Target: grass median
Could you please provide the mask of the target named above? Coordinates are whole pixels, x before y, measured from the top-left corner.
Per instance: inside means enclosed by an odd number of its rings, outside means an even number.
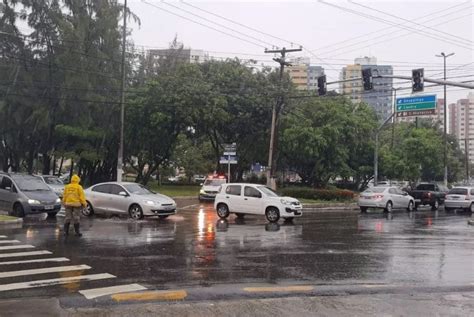
[[[0,222],[6,222],[11,221],[19,219],[18,218],[10,216],[2,215],[0,215]]]
[[[198,185],[161,185],[161,186],[156,183],[150,183],[149,187],[152,191],[157,192],[164,195],[172,197],[198,197],[200,186]]]

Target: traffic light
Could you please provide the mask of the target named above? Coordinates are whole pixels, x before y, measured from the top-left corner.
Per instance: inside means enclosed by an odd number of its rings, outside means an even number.
[[[424,90],[424,69],[422,68],[420,69],[416,69],[412,70],[412,92],[419,92]]]
[[[373,88],[372,70],[369,68],[362,70],[362,75],[364,90],[372,90]]]
[[[317,78],[318,86],[318,95],[325,95],[327,91],[326,75],[323,75]]]

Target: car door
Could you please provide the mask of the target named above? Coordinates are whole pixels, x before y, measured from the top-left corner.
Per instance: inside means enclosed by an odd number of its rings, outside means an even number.
[[[228,206],[230,212],[240,212],[242,204],[243,198],[242,194],[241,196],[242,186],[240,185],[228,185],[226,188],[225,196],[224,196]]]
[[[241,209],[243,213],[245,209],[245,213],[257,214],[262,213],[262,193],[257,189],[251,186],[245,186],[244,189],[244,196],[241,205]]]
[[[109,184],[100,184],[93,187],[92,188],[87,198],[90,201],[95,212],[103,213],[108,211],[107,206],[107,202],[109,198],[110,194]]]
[[[407,193],[397,188],[397,192],[400,197],[400,207],[403,208],[407,208],[410,200],[410,198]]]
[[[108,212],[115,213],[127,213],[130,205],[130,196],[127,192],[121,185],[115,184],[110,184],[109,189],[110,195],[109,195],[107,204],[108,208]],[[121,191],[127,193],[127,196],[120,195]]]
[[[400,195],[397,192],[396,188],[389,188],[389,192],[390,196],[393,203],[393,207],[396,208],[400,208],[400,207],[402,203]]]
[[[15,201],[16,195],[16,190],[12,181],[9,177],[4,175],[1,179],[0,184],[0,209],[6,211],[11,211],[12,209],[13,204]]]

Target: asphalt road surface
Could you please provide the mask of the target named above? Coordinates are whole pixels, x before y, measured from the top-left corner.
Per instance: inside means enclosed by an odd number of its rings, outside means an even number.
[[[351,211],[308,212],[291,223],[268,224],[263,216],[247,216],[242,220],[232,215],[225,221],[219,220],[210,204],[195,204],[190,202],[179,210],[178,214],[163,220],[150,218],[137,222],[126,218],[97,216],[82,219],[83,238],[64,238],[61,230],[63,218],[49,219],[42,215],[26,217],[22,225],[0,227],[0,301],[33,298],[56,298],[63,307],[88,307],[111,306],[123,303],[150,302],[175,300],[192,301],[213,300],[266,299],[293,296],[384,294],[474,292],[474,227],[466,225],[470,214],[423,210],[412,213],[397,211],[389,215],[378,212],[363,214]]]

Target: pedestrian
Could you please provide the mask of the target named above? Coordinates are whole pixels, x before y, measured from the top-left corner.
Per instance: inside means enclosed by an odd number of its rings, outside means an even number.
[[[72,175],[70,184],[66,185],[64,189],[63,200],[63,204],[65,208],[64,236],[68,236],[69,232],[70,223],[73,222],[76,236],[80,237],[82,234],[80,231],[80,220],[82,208],[85,208],[87,203],[86,204],[85,195],[82,187],[80,184],[80,178],[76,175]]]

